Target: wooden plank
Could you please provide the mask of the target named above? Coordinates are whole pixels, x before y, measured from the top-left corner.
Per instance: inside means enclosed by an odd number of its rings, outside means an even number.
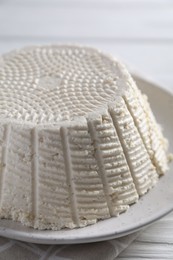
[[[116,6],[108,9],[104,8],[100,9],[95,8],[91,9],[75,5],[75,8],[68,8],[56,5],[42,5],[40,9],[40,5],[27,5],[26,9],[24,5],[11,5],[5,4],[1,4],[0,13],[0,39],[10,36],[31,37],[50,37],[55,38],[55,37],[71,39],[79,38],[80,37],[84,39],[91,38],[100,39],[104,38],[117,39],[162,39],[164,38],[173,40],[173,29],[172,31],[173,23],[173,5],[169,5],[164,8],[148,9],[139,8],[138,10],[131,8],[116,8]]]
[[[167,259],[173,260],[173,235],[172,237],[173,231],[173,213],[169,214],[169,215],[152,225],[143,232],[141,234],[127,249],[118,256],[117,260],[129,259],[133,260],[138,259],[145,259],[150,260],[156,259],[160,260]]]

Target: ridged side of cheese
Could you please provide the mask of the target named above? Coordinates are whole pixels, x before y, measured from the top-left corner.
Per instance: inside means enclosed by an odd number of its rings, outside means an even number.
[[[67,137],[69,142],[71,166],[72,174],[74,183],[76,200],[76,206],[78,214],[78,221],[85,224],[86,220],[92,223],[96,222],[96,219],[100,219],[110,217],[109,211],[107,203],[104,192],[103,184],[99,174],[99,171],[96,158],[94,156],[94,146],[93,148],[91,137],[89,133],[87,123],[85,119],[79,126],[75,126],[68,128]]]
[[[32,155],[31,150],[31,129],[26,127],[20,127],[13,125],[9,124],[5,124],[2,128],[3,136],[2,144],[1,163],[1,192],[0,203],[1,207],[0,214],[4,217],[11,217],[12,219],[19,220],[24,223],[29,224],[32,219],[32,205],[34,201],[32,198],[32,180],[31,165],[32,167],[31,158]]]
[[[163,136],[161,132],[161,127],[158,125],[149,105],[148,101],[146,96],[141,94],[140,90],[138,89],[134,86],[134,90],[130,91],[125,97],[125,101],[131,114],[134,119],[136,125],[149,155],[155,168],[157,168],[157,173],[160,175],[164,174],[164,172],[168,169],[166,152],[168,147],[167,140],[163,138]]]
[[[109,210],[110,216],[118,215],[119,213],[124,211],[128,209],[128,205],[138,200],[138,195],[134,185],[132,177],[129,170],[129,166],[126,160],[124,153],[118,134],[108,110],[99,115],[93,115],[88,118],[88,125],[90,134],[94,149],[94,153],[93,155],[97,161],[98,168],[103,185],[103,187]]]
[[[130,204],[137,202],[138,198],[149,190],[157,182],[158,176],[155,165],[151,159],[140,132],[124,98],[118,97],[116,102],[110,103],[107,109],[103,109],[98,113],[90,113],[87,119],[82,118],[78,121],[53,127],[31,127],[31,126],[20,128],[16,125],[6,124],[1,129],[1,137],[4,141],[3,149],[1,151],[1,164],[3,168],[1,179],[1,207],[0,216],[14,219],[33,227],[41,229],[50,228],[56,230],[66,227],[70,228],[79,227],[94,223],[99,219],[109,218],[127,210]]]
[[[38,184],[37,189],[38,197],[35,199],[38,200],[38,210],[36,218],[37,223],[34,224],[39,227],[40,223],[38,222],[43,220],[48,223],[54,223],[60,227],[67,226],[68,223],[72,223],[73,219],[73,214],[71,214],[71,210],[73,205],[71,202],[71,190],[70,186],[71,180],[69,180],[65,169],[66,165],[63,148],[62,139],[60,132],[60,127],[56,130],[47,129],[38,130]]]
[[[111,113],[114,124],[118,131],[121,142],[123,149],[125,155],[137,190],[139,195],[142,195],[147,192],[147,190],[151,188],[157,179],[157,174],[154,168],[147,151],[145,148],[144,144],[137,127],[136,126],[133,118],[123,98],[121,98],[114,103],[111,108]],[[155,178],[150,178],[152,174]]]

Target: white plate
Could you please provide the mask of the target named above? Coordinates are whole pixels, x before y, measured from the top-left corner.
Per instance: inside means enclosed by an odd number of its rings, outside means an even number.
[[[122,214],[117,218],[113,218],[101,221],[94,225],[79,229],[56,231],[43,231],[35,230],[32,228],[27,228],[19,223],[8,220],[0,220],[0,236],[2,236],[19,240],[36,243],[51,244],[66,244],[83,243],[107,240],[123,236],[136,231],[148,225],[162,217],[173,210],[173,163],[171,163],[169,172],[163,177],[162,176],[156,187],[140,199],[138,203],[130,207],[130,208],[126,213]],[[170,150],[173,150],[173,94],[167,92],[155,85],[135,75],[134,77],[142,91],[148,95],[151,106],[159,123],[161,123],[164,128],[164,134],[169,139],[170,145]]]

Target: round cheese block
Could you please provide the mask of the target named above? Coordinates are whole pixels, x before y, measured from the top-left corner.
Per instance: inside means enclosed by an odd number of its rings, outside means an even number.
[[[93,48],[67,45],[60,45],[56,46],[38,46],[26,48],[3,55],[0,60],[0,179],[0,217],[14,220],[35,228],[57,230],[65,227],[70,228],[81,227],[95,223],[99,220],[116,216],[125,211],[143,195],[156,184],[160,175],[164,174],[167,169],[167,144],[148,104],[147,97],[142,94],[125,67],[116,60]]]

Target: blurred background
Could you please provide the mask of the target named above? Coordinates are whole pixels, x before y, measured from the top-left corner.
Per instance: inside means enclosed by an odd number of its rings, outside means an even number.
[[[0,54],[26,45],[58,43],[77,43],[94,46],[104,51],[112,54],[127,64],[131,71],[136,71],[145,76],[167,87],[173,87],[173,0],[0,0]]]

